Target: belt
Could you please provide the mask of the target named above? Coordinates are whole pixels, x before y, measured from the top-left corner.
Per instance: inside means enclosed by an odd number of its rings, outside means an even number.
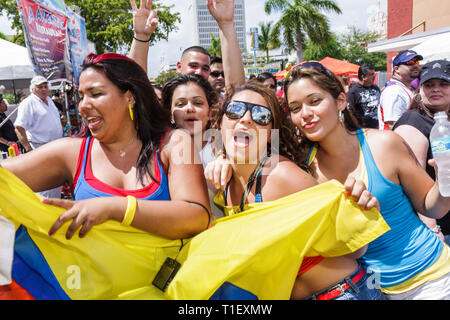
[[[359,294],[359,290],[355,284],[359,282],[363,277],[365,273],[364,267],[363,269],[362,266],[357,274],[351,278],[348,277],[343,280],[337,284],[330,287],[321,292],[325,292],[314,295],[309,299],[320,300],[331,300],[340,296],[344,294],[347,289],[352,288]]]

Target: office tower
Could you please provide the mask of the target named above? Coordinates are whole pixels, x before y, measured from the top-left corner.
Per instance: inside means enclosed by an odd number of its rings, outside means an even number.
[[[219,29],[216,22],[209,12],[205,0],[192,0],[192,4],[189,8],[189,12],[192,17],[194,29],[193,32],[193,40],[195,45],[199,45],[205,48],[211,47],[211,34],[213,34],[215,38],[219,39]],[[234,18],[236,31],[240,48],[243,52],[246,51],[246,36],[245,13],[245,0],[235,0],[235,11]]]

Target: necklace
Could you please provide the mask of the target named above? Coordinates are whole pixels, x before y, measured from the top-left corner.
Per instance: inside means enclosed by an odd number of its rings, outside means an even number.
[[[131,138],[129,142],[124,147],[119,149],[119,155],[122,159],[123,158],[127,155],[127,151],[125,151],[126,148],[131,145],[136,141],[136,138],[134,137],[132,138]]]

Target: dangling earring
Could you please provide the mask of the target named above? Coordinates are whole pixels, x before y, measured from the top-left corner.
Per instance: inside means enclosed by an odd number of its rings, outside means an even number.
[[[342,123],[344,123],[344,115],[342,110],[339,110],[338,117],[339,115],[339,121]]]
[[[132,108],[132,104],[130,102],[129,105],[129,111],[130,117],[132,121],[134,120],[134,116]]]

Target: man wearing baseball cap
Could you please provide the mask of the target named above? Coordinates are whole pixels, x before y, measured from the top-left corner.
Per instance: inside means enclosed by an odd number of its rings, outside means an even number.
[[[412,50],[404,50],[399,52],[393,60],[393,75],[390,81],[388,81],[380,96],[380,103],[378,107],[378,114],[379,130],[390,130],[403,113],[410,107],[414,94],[414,90],[411,86],[412,81],[418,78],[421,68],[419,62],[423,57]]]
[[[51,141],[62,137],[63,131],[59,112],[53,101],[50,99],[49,94],[48,82],[46,78],[42,76],[34,76],[31,81],[30,88],[31,94],[19,104],[18,108],[17,117],[14,124],[20,142],[28,153],[29,152]],[[40,193],[47,197],[60,197],[60,187],[45,193]]]

